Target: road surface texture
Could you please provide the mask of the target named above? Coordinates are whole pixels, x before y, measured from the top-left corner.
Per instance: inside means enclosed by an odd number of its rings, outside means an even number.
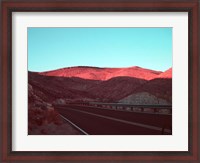
[[[60,106],[56,108],[56,109],[63,118],[72,124],[79,129],[85,134],[94,135],[151,135],[172,134],[170,129],[172,122],[172,116],[170,115],[153,114],[139,113],[127,111],[119,111],[115,110],[103,109],[93,107],[85,106],[69,105],[67,106]]]

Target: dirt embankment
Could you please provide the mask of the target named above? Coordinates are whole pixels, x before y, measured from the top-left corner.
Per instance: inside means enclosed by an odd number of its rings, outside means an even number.
[[[82,134],[67,122],[61,118],[61,117],[58,113],[54,108],[51,103],[47,103],[44,99],[45,99],[45,95],[44,93],[37,90],[34,90],[34,89],[29,83],[28,88],[29,93],[28,100],[28,134],[31,135],[78,135]]]

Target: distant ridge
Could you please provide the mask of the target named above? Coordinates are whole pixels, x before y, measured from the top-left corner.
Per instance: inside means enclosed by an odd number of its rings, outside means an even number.
[[[159,75],[158,78],[172,78],[172,68],[169,68],[169,69]]]
[[[105,81],[103,80],[108,80],[114,77],[132,77],[146,80],[150,80],[158,77],[163,72],[142,68],[138,66],[134,66],[125,68],[112,68],[102,67],[82,66],[76,66],[74,67],[68,67],[50,71],[40,72],[39,74],[47,76],[67,77],[78,77],[84,79],[98,80]]]

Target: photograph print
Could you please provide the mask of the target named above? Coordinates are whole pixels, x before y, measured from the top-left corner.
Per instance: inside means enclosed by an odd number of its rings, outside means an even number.
[[[172,28],[84,28],[81,27],[67,28],[42,28],[30,27],[27,29],[28,39],[28,135],[172,135]]]

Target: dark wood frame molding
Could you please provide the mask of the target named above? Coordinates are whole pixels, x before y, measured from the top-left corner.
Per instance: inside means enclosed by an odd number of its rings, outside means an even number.
[[[149,162],[172,162],[200,162],[199,156],[199,152],[200,143],[199,139],[200,131],[199,126],[200,122],[199,105],[199,72],[199,53],[198,49],[199,43],[199,8],[200,0],[53,0],[3,0],[1,3],[1,35],[0,33],[1,41],[0,47],[1,51],[0,60],[1,64],[0,69],[1,74],[0,81],[0,111],[1,115],[0,122],[0,131],[1,135],[0,139],[1,151],[1,155],[0,162],[20,162],[24,161],[31,162],[45,162],[49,161],[60,162],[66,162],[79,161],[83,162],[90,161],[92,162],[97,161],[111,162],[109,161],[125,161],[138,162],[142,161]],[[83,11],[93,11],[108,12],[113,11],[128,12],[126,11],[134,12],[139,11],[146,12],[150,11],[155,12],[188,12],[189,16],[189,85],[189,134],[189,152],[159,152],[161,151],[153,152],[123,152],[125,151],[117,152],[82,152],[84,151],[76,152],[26,152],[28,151],[20,152],[15,152],[11,150],[12,142],[11,140],[12,136],[11,127],[12,97],[12,21],[12,12],[26,12],[24,11],[41,12],[58,12],[63,11],[67,12],[72,11],[76,12]]]

